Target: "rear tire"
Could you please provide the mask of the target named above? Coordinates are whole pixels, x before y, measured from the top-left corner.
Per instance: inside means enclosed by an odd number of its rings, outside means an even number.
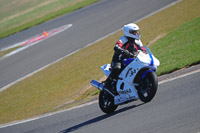
[[[140,80],[139,83],[138,93],[140,100],[146,103],[151,101],[154,97],[157,91],[158,83],[157,77],[155,73],[154,72],[150,72],[143,78],[145,79]]]
[[[109,93],[105,91],[101,91],[99,95],[99,106],[102,111],[107,114],[114,112],[118,106],[114,104],[114,97],[109,94]]]

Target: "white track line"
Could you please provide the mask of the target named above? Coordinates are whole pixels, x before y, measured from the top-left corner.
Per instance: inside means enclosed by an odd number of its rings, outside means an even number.
[[[200,69],[196,69],[198,70],[195,70],[191,72],[184,74],[181,75],[176,77],[164,80],[159,82],[158,84],[163,84],[163,83],[172,81],[176,79],[177,79],[188,76],[188,75],[192,75],[192,74],[200,72]]]

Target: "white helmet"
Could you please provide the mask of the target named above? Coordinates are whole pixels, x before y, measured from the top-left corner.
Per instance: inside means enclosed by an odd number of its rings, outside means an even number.
[[[131,24],[124,25],[123,31],[125,36],[136,39],[137,40],[141,39],[140,38],[139,30],[139,26],[133,23],[129,23]]]

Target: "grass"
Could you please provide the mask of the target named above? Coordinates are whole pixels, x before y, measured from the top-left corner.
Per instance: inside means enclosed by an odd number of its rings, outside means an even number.
[[[97,89],[89,86],[89,82],[93,79],[100,80],[104,75],[99,66],[110,62],[113,54],[113,48],[116,41],[123,33],[120,31],[115,34],[110,36],[105,39],[94,44],[49,67],[18,83],[12,86],[0,93],[0,123],[6,123],[11,121],[24,119],[49,112],[61,109],[82,103],[96,97],[98,93]],[[152,52],[158,57],[161,62],[161,65],[158,69],[158,74],[162,74],[177,69],[196,63],[200,61],[199,50],[199,16],[200,4],[199,0],[185,0],[137,23],[141,28],[142,40],[145,45],[149,45],[154,39],[161,35],[166,34],[165,36],[151,45]],[[188,41],[188,32],[191,37]],[[93,51],[93,49],[98,49],[98,51]],[[186,56],[188,60],[183,60]],[[165,66],[170,66],[169,68],[165,68]]]
[[[33,26],[39,24],[56,17],[73,11],[81,8],[98,1],[99,0],[41,0],[14,0],[16,1],[10,0],[0,0],[0,39],[7,36],[15,33]]]
[[[158,75],[168,73],[181,68],[192,65],[192,64],[196,64],[200,62],[200,52],[199,54],[200,46],[200,17],[198,17],[186,23],[187,24],[182,25],[173,31],[171,32],[152,46],[152,51],[154,52],[155,56],[159,57],[161,64],[159,68]]]

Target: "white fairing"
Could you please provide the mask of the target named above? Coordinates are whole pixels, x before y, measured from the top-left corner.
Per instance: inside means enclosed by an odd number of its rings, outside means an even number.
[[[125,102],[126,101],[135,100],[139,98],[135,87],[137,85],[133,83],[133,82],[138,72],[143,68],[151,68],[151,70],[156,71],[157,68],[160,64],[159,60],[155,57],[153,56],[151,52],[148,54],[144,53],[141,51],[140,50],[137,56],[131,63],[126,66],[124,70],[120,73],[116,88],[119,95],[115,96],[115,104],[117,105]],[[110,68],[111,68],[110,64],[107,64],[101,67],[101,68],[108,77],[110,73]]]
[[[143,51],[139,51],[138,57],[137,55],[138,61],[136,58],[136,62],[139,63],[140,63],[147,66],[153,66],[157,68],[160,64],[159,60],[151,54],[147,54],[142,52]]]
[[[156,66],[156,68],[160,65],[160,61],[155,57],[152,55],[153,57],[154,62],[154,66]]]
[[[106,64],[106,65],[101,66],[101,68],[104,73],[107,77],[110,75],[111,71],[110,72],[111,66],[110,64]]]

